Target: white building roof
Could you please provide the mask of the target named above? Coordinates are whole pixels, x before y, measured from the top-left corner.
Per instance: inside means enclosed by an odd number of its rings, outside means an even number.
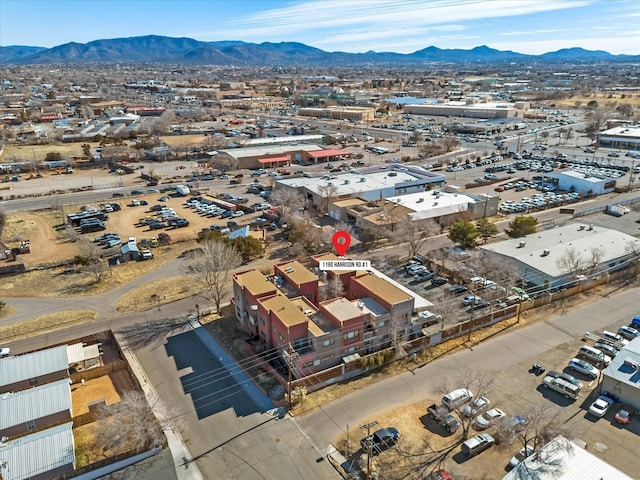
[[[250,139],[243,143],[247,147],[251,147],[259,145],[277,145],[285,143],[287,144],[305,142],[322,141],[325,135],[317,134],[311,135],[298,135],[292,136],[288,135],[275,137],[270,137]],[[290,146],[288,146],[289,150]]]
[[[280,155],[297,151],[304,151],[306,152],[323,150],[323,148],[317,145],[309,145],[305,144],[301,145],[281,145],[276,144],[272,145],[267,145],[250,147],[219,150],[220,153],[225,153],[235,158],[258,157],[270,155]]]
[[[437,217],[445,215],[452,214],[468,210],[469,203],[479,203],[480,199],[463,194],[438,191],[433,191],[429,192],[421,192],[385,198],[390,202],[398,204],[413,210],[415,213],[410,215],[412,219],[416,220]]]
[[[612,466],[598,458],[564,437],[558,436],[544,446],[538,454],[534,454],[504,476],[502,480],[631,480],[633,479]]]
[[[640,138],[640,127],[618,126],[598,133],[601,136],[609,136],[626,137],[632,139]]]
[[[0,460],[6,463],[6,467],[1,471],[4,480],[20,480],[33,477],[51,470],[68,465],[73,466],[75,461],[72,427],[74,423],[71,422],[40,431],[36,433],[24,436],[8,442],[0,449]]]
[[[636,338],[629,342],[629,344],[623,347],[618,354],[612,360],[609,366],[607,366],[603,372],[603,375],[629,385],[640,390],[640,338]]]
[[[27,354],[4,358],[0,359],[0,386],[7,385],[59,371],[68,369],[68,362],[66,345],[42,350]]]
[[[552,277],[561,277],[567,273],[558,264],[558,260],[565,253],[566,249],[572,247],[582,256],[583,260],[588,262],[590,258],[590,252],[593,247],[599,248],[602,253],[599,264],[605,264],[611,261],[628,255],[628,242],[640,243],[640,239],[634,237],[618,231],[601,227],[585,228],[581,231],[578,224],[569,224],[564,226],[538,232],[522,238],[514,238],[482,247],[482,249],[500,254],[514,259]],[[521,242],[525,242],[525,246],[520,246]],[[544,254],[547,249],[549,254]]]
[[[565,171],[556,173],[552,172],[544,175],[552,178],[556,178],[569,177],[581,180],[590,183],[596,184],[601,183],[605,183],[611,181],[611,179],[607,177],[599,176],[591,174],[589,175],[581,172],[570,170]]]
[[[59,381],[12,393],[5,393],[0,396],[0,431],[13,426],[60,412],[70,410],[72,405],[71,400],[70,384],[67,378]]]
[[[100,357],[99,344],[88,345],[84,345],[81,343],[77,343],[72,345],[68,345],[67,348],[68,361],[70,365],[81,362],[87,360],[96,358]]]

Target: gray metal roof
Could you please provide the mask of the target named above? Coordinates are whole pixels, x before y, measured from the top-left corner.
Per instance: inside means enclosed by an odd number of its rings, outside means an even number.
[[[0,397],[0,431],[6,428],[40,418],[63,411],[70,410],[72,406],[69,380],[64,379],[55,382],[16,392],[2,394]]]
[[[0,359],[0,386],[12,384],[21,381],[68,369],[67,347],[65,345],[57,347],[51,348],[27,354],[10,357]]]
[[[640,338],[635,338],[622,348],[618,354],[614,357],[609,365],[603,370],[603,375],[632,386],[637,389],[640,389]]]
[[[75,461],[72,427],[74,423],[70,422],[7,442],[0,450],[0,461],[6,462],[6,468],[2,469],[3,480],[20,480],[32,477],[66,465],[73,465]]]
[[[591,258],[589,253],[592,246],[601,249],[602,253],[599,264],[605,264],[611,261],[628,255],[628,242],[635,242],[640,243],[639,239],[618,231],[598,226],[590,230],[588,228],[580,229],[578,224],[569,224],[564,226],[538,232],[522,238],[514,238],[484,246],[482,250],[491,251],[514,259],[552,277],[559,277],[567,273],[558,264],[558,259],[564,255],[566,249],[572,247],[587,261]],[[546,249],[549,253],[544,255]],[[521,242],[526,243],[521,247]]]
[[[538,454],[534,454],[504,476],[501,480],[632,480],[632,478],[626,475],[614,467],[588,452],[562,436],[558,436],[545,445]]]

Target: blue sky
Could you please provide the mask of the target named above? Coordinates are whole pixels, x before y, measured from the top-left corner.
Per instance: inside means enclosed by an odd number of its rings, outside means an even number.
[[[614,54],[640,54],[640,1],[614,0],[599,1],[579,0],[305,0],[298,1],[250,0],[0,0],[0,46],[23,45],[50,47],[70,42],[86,43],[93,40],[154,34],[175,37],[187,37],[202,41],[239,40],[254,43],[296,41],[328,51],[364,52],[369,50],[408,53],[430,46],[468,49],[480,45],[530,54],[538,54],[574,46],[592,50],[604,50]]]

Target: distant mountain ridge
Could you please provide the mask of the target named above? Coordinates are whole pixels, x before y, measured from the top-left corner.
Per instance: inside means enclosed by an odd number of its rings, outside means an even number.
[[[433,46],[408,54],[369,51],[365,53],[327,52],[298,42],[263,43],[259,44],[236,41],[203,42],[189,38],[180,38],[152,35],[135,37],[97,40],[85,44],[73,42],[49,48],[28,46],[14,46],[0,47],[0,64],[15,64],[106,63],[139,63],[143,62],[158,63],[197,64],[250,66],[353,66],[396,65],[400,66],[417,65],[429,62],[448,62],[452,63],[521,61],[525,60],[555,62],[624,61],[640,61],[640,56],[615,55],[602,51],[591,51],[580,48],[568,48],[539,55],[528,55],[510,51],[497,50],[483,45],[469,50],[459,49],[443,49]]]

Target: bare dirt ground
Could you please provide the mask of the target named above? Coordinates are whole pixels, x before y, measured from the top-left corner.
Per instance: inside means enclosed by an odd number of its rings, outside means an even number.
[[[567,99],[557,100],[553,101],[558,108],[575,108],[578,101],[581,107],[586,107],[589,102],[594,100],[598,102],[599,107],[605,107],[614,109],[619,105],[623,103],[629,103],[634,110],[640,107],[640,94],[613,94],[595,93],[588,96],[583,96],[577,95]]]

